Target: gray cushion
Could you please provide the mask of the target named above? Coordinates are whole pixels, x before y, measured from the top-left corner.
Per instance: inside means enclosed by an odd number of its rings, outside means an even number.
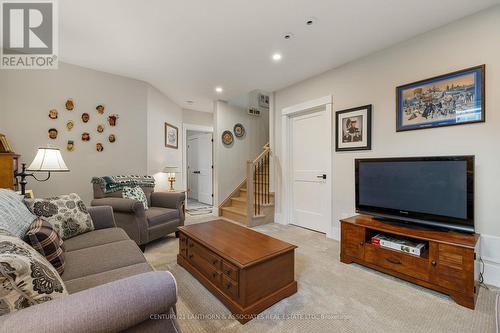
[[[120,228],[107,228],[93,231],[83,234],[77,236],[67,240],[64,243],[66,251],[73,251],[96,246],[102,245],[119,241],[128,240],[129,238],[124,230]]]
[[[11,234],[21,238],[24,236],[27,230],[36,217],[35,215],[31,213],[23,202],[23,197],[11,190],[4,189],[0,189],[0,229],[3,229],[7,231]]]
[[[146,259],[134,241],[130,240],[125,240],[92,247],[73,251],[65,252],[66,263],[65,270],[61,278],[65,281],[100,273],[111,270],[140,263],[145,263]]]
[[[155,207],[149,207],[151,208],[146,211],[146,215],[148,222],[149,226],[153,226],[161,224],[169,221],[174,220],[179,218],[179,211],[176,209],[165,208]]]
[[[98,286],[107,283],[124,278],[135,275],[147,272],[152,271],[152,269],[150,265],[146,263],[137,264],[116,269],[71,280],[65,282],[66,288],[70,294]]]

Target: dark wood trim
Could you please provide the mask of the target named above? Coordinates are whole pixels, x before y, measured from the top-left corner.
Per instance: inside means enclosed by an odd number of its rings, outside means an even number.
[[[443,127],[472,124],[483,123],[486,121],[486,106],[485,83],[486,65],[485,64],[476,66],[444,74],[429,78],[406,84],[395,87],[396,113],[396,132],[402,132],[416,130],[436,128]],[[400,115],[398,111],[399,103],[399,90],[411,85],[418,84],[422,84],[428,81],[446,78],[448,76],[477,69],[481,69],[481,93],[482,97],[481,106],[482,110],[481,115],[482,119],[475,121],[470,121],[462,123],[435,125],[424,126],[413,128],[399,128],[400,119]]]

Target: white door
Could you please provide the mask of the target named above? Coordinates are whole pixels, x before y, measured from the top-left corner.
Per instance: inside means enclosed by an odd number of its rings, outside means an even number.
[[[291,173],[291,208],[291,223],[301,227],[327,233],[331,217],[331,198],[332,194],[330,169],[331,163],[331,129],[331,105],[325,105],[304,114],[290,118],[290,144],[289,148]]]
[[[199,137],[188,137],[187,157],[188,165],[187,167],[188,177],[188,197],[195,200],[199,200],[198,187],[199,179],[198,175],[199,161]]]
[[[213,178],[213,171],[212,167],[213,163],[212,142],[212,133],[207,133],[199,135],[198,144],[198,151],[199,155],[198,162],[198,201],[204,203],[211,205],[213,204],[213,198],[212,194],[213,190],[212,184]]]

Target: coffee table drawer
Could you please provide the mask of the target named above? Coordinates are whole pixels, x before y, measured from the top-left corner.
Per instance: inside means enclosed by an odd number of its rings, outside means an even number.
[[[189,262],[201,273],[216,285],[220,286],[222,281],[221,278],[222,273],[208,263],[198,252],[190,251],[188,258]]]
[[[222,270],[225,275],[229,277],[236,282],[238,282],[238,268],[235,266],[231,264],[226,261],[223,261],[222,266]]]
[[[225,275],[223,275],[222,278],[222,288],[226,294],[233,298],[238,298],[239,294],[239,288],[238,283],[237,283]]]
[[[217,270],[221,270],[222,263],[222,259],[217,255],[205,247],[201,245],[190,239],[189,240],[188,242],[189,246],[189,253],[195,253],[200,257],[204,259],[209,265],[213,266],[213,268]]]

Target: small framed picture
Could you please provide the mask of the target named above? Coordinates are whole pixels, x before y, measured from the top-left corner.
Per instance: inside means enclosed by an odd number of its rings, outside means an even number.
[[[371,120],[372,104],[359,107],[353,108],[336,112],[336,151],[346,151],[367,150],[371,150]]]
[[[396,132],[437,127],[485,122],[485,65],[474,67],[408,84],[396,88],[397,105],[396,110]]]
[[[169,148],[171,148],[178,149],[178,129],[177,127],[167,123],[165,123],[165,146]]]

